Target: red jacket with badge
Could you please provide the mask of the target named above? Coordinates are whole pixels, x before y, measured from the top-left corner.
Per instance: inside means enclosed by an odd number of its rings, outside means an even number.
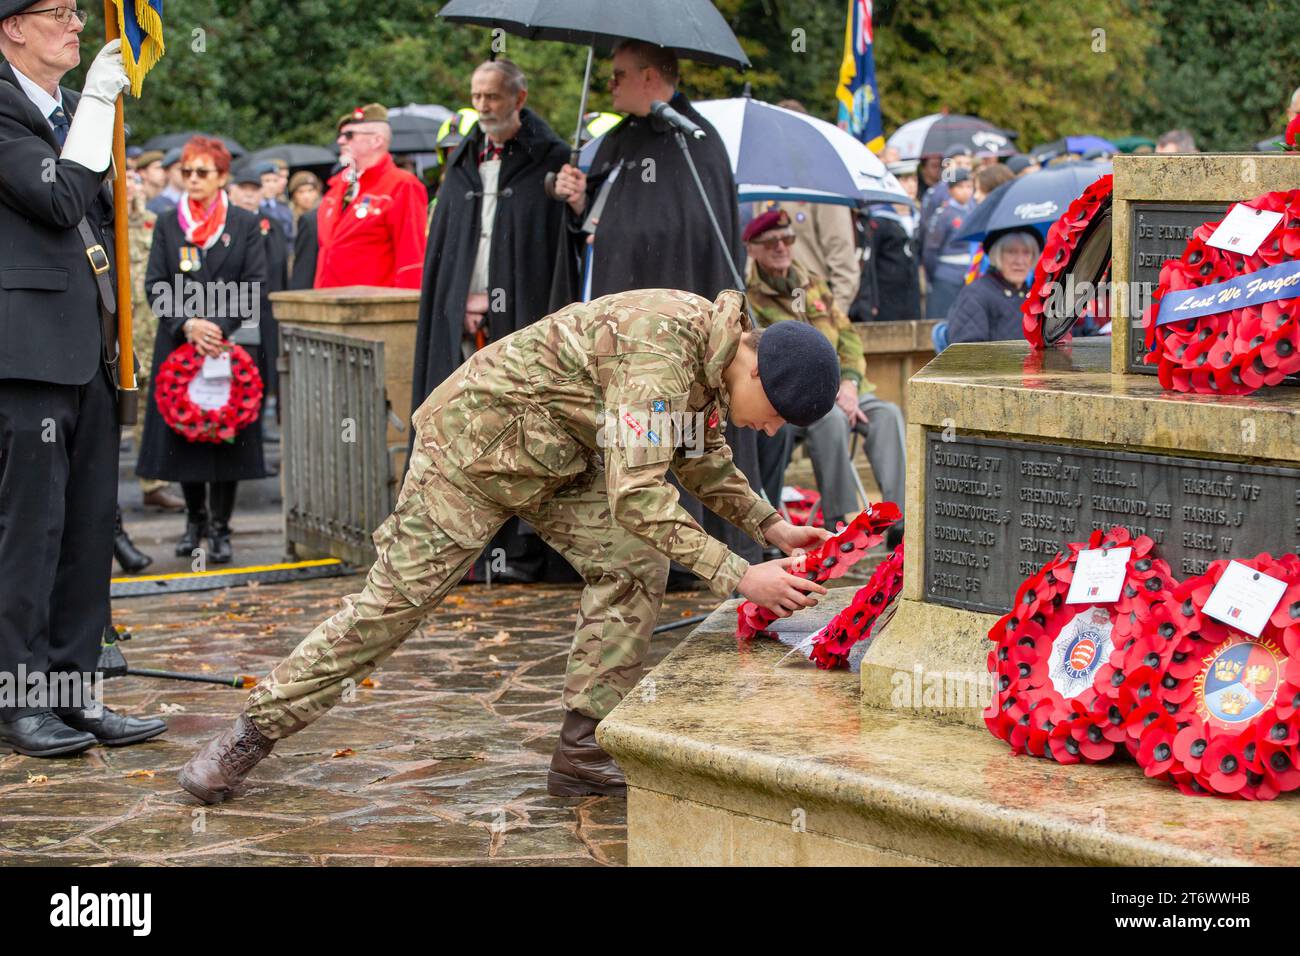
[[[333,178],[317,212],[319,253],[314,287],[318,288],[362,285],[419,289],[427,240],[426,227],[427,194],[421,182],[414,175],[398,168],[388,154],[380,162],[361,173],[358,197],[344,208],[342,203],[348,185],[342,172]]]

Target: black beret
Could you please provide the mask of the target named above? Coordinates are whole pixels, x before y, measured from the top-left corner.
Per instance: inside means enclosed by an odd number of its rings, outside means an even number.
[[[772,406],[785,421],[796,426],[808,426],[823,418],[834,406],[841,379],[840,365],[835,349],[824,335],[811,325],[797,320],[781,320],[764,330],[758,346],[758,364],[760,381]]]
[[[31,7],[36,6],[36,0],[0,0],[0,20],[13,16]]]

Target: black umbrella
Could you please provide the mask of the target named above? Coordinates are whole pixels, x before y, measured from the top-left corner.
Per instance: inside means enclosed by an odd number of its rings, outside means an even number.
[[[630,0],[616,4],[605,0],[450,0],[437,15],[449,21],[498,28],[527,39],[552,40],[589,46],[580,107],[573,142],[572,162],[576,165],[595,51],[607,52],[621,39],[636,39],[669,48],[683,58],[746,69],[751,64],[729,26],[710,0]]]
[[[292,169],[307,167],[332,166],[337,160],[337,154],[328,148],[310,144],[290,143],[267,147],[254,151],[245,158],[245,162],[251,164],[272,160],[279,160],[284,162]]]
[[[438,136],[443,121],[420,115],[405,114],[396,116],[390,116],[389,121],[393,136],[390,152],[396,154],[435,152],[438,144]]]
[[[182,148],[193,136],[201,136],[218,139],[224,144],[234,158],[244,155],[249,151],[239,143],[231,138],[204,132],[191,130],[187,131],[164,134],[152,137],[142,145],[144,150],[158,150],[164,152],[174,148]]]

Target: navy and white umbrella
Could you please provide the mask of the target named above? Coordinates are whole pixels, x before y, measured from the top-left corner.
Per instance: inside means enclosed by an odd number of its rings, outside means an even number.
[[[761,200],[802,201],[853,206],[871,202],[912,203],[898,181],[867,146],[839,127],[814,117],[746,97],[696,102],[693,107],[714,127],[728,154],[742,203]],[[601,139],[595,139],[582,150],[582,165],[589,168]]]
[[[961,114],[936,113],[908,122],[898,128],[888,139],[886,146],[896,148],[903,160],[918,159],[927,155],[943,155],[951,146],[964,146],[972,151],[989,150],[999,155],[1010,155],[1015,151],[1012,142],[1015,138],[1014,134],[977,117]]]
[[[1045,238],[1047,230],[1090,185],[1102,176],[1112,172],[1112,164],[1108,162],[1072,162],[1018,177],[992,191],[968,218],[959,239],[983,242],[988,235],[1011,229],[1033,229]]]

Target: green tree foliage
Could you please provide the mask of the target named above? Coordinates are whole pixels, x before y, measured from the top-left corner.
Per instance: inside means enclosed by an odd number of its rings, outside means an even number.
[[[1300,35],[1295,28],[1300,18],[1300,0],[1252,0],[1238,3],[1221,0],[1147,0],[1150,17],[1160,20],[1163,25],[1149,51],[1144,69],[1148,77],[1148,96],[1133,107],[1153,133],[1180,126],[1194,132],[1200,148],[1210,150],[1250,150],[1258,140],[1280,140],[1288,98],[1300,82]]]
[[[1300,60],[1300,39],[1279,25],[1293,22],[1300,0],[1252,0],[1252,4],[1197,0],[876,0],[876,62],[887,133],[906,120],[941,110],[973,113],[1019,133],[1022,148],[1071,133],[1127,134],[1187,126],[1210,148],[1238,148],[1277,129],[1285,96],[1298,79],[1284,73]],[[494,48],[517,61],[530,77],[530,104],[566,138],[573,136],[586,48],[494,35],[484,28],[449,24],[436,18],[436,0],[185,0],[167,4],[167,54],[147,80],[143,100],[128,102],[127,114],[135,143],[161,132],[198,128],[235,137],[250,149],[283,141],[331,142],[335,117],[362,102],[467,104],[469,74]],[[800,99],[813,114],[834,120],[836,87],[844,41],[846,0],[714,0],[754,64],[749,72],[686,62],[683,87],[694,99],[739,95],[747,82],[759,100]],[[597,58],[588,108],[608,108],[608,59]],[[104,33],[94,4],[83,42],[83,64],[88,63]]]

